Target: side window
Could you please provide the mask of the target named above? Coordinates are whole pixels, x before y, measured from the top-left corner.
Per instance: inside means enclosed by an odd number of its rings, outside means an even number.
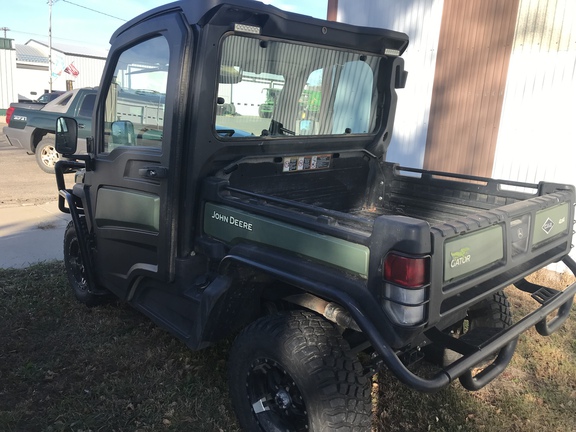
[[[373,72],[370,66],[364,61],[352,61],[345,63],[339,72],[339,80],[334,101],[333,128],[333,134],[350,132],[353,133],[370,133],[371,125],[372,97],[373,87]]]
[[[79,117],[86,117],[91,118],[93,110],[96,97],[96,94],[90,94],[85,96],[84,100],[83,100],[78,113]]]
[[[161,148],[164,124],[164,114],[169,64],[169,48],[168,43],[164,37],[158,36],[130,48],[121,54],[116,67],[113,81],[108,91],[105,107],[104,118],[104,142],[102,151],[106,153],[120,146],[144,146]]]

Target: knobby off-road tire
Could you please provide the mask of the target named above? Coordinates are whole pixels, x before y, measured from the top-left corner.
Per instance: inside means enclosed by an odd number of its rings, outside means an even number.
[[[504,292],[495,292],[491,298],[486,299],[470,308],[468,312],[469,327],[471,331],[477,328],[494,328],[503,329],[512,325],[512,316],[509,303],[507,297]]]
[[[76,228],[72,220],[66,227],[64,238],[64,261],[68,280],[70,285],[77,300],[88,307],[92,307],[100,305],[109,301],[110,297],[105,294],[97,295],[90,292],[86,275],[86,269],[84,261],[81,254]],[[87,236],[87,228],[84,218],[80,218],[80,223],[83,236]]]
[[[38,144],[35,150],[35,155],[37,163],[42,170],[47,173],[54,174],[55,170],[55,164],[60,160],[61,156],[56,150],[54,138],[50,137],[44,137]]]
[[[310,312],[302,311],[294,311],[263,317],[246,328],[237,338],[230,352],[229,369],[229,379],[231,398],[240,424],[243,430],[251,432],[260,431],[310,431],[314,432],[341,431],[369,431],[371,424],[370,380],[363,375],[360,363],[351,353],[348,345],[330,322]]]
[[[513,322],[510,306],[507,297],[504,292],[496,292],[490,297],[480,302],[469,309],[466,317],[461,327],[457,332],[456,336],[473,345],[479,345],[501,330],[511,326]],[[450,350],[445,350],[443,360],[443,365],[449,365],[462,356]]]

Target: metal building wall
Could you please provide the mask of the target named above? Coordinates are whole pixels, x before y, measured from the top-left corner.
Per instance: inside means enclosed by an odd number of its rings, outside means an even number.
[[[531,182],[544,180],[576,184],[576,2],[572,0],[521,0],[519,9],[506,89],[501,124],[498,137],[493,173],[494,177]]]
[[[518,0],[474,0],[463,2],[459,0],[446,0],[444,5],[433,94],[424,165],[427,169],[483,176],[491,176],[505,88],[518,7]]]
[[[74,78],[70,75],[63,73],[61,79],[74,79],[74,88],[91,87],[99,86],[105,63],[105,59],[101,59],[88,57],[84,57],[69,55],[65,56],[67,66],[72,63],[78,69],[79,73],[78,77]]]
[[[104,68],[106,57],[94,55],[75,55],[76,51],[71,51],[69,46],[59,44],[59,46],[53,48],[52,54],[54,59],[61,59],[65,67],[73,63],[80,74],[75,78],[69,74],[62,72],[60,76],[53,79],[52,90],[66,90],[66,80],[73,80],[73,88],[90,87],[99,86],[101,77]],[[47,56],[49,55],[49,50],[47,45],[42,42],[29,40],[26,45],[36,48]],[[78,47],[73,48],[78,51],[83,53],[83,49]],[[91,52],[92,48],[86,48],[87,53]]]
[[[338,0],[337,5],[338,9],[337,20],[344,23],[384,28],[405,32],[410,38],[410,43],[406,52],[403,56],[408,74],[407,88],[398,90],[399,98],[392,141],[388,151],[387,160],[397,162],[402,165],[421,168],[423,163],[429,119],[437,51],[444,0]]]
[[[8,108],[11,102],[17,102],[18,98],[17,93],[13,85],[16,68],[16,53],[14,49],[0,49],[0,111]],[[13,43],[10,39],[9,41]]]

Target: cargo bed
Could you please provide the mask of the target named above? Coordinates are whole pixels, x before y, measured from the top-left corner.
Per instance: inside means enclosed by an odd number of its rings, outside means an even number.
[[[326,222],[361,229],[370,228],[374,219],[382,215],[401,215],[423,220],[434,226],[551,193],[566,186],[547,183],[533,184],[438,172],[402,167],[392,163],[385,163],[379,166],[367,156],[358,154],[333,157],[331,168],[320,171],[286,173],[282,171],[283,158],[242,161],[224,169],[232,195],[240,199],[248,199],[255,203],[277,206],[304,214],[327,217]]]

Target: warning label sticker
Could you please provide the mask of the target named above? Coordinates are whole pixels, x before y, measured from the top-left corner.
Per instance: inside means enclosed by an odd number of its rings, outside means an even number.
[[[303,156],[299,156],[285,157],[283,160],[283,172],[292,172],[313,170],[330,168],[331,160],[331,154],[323,154],[325,155]]]

